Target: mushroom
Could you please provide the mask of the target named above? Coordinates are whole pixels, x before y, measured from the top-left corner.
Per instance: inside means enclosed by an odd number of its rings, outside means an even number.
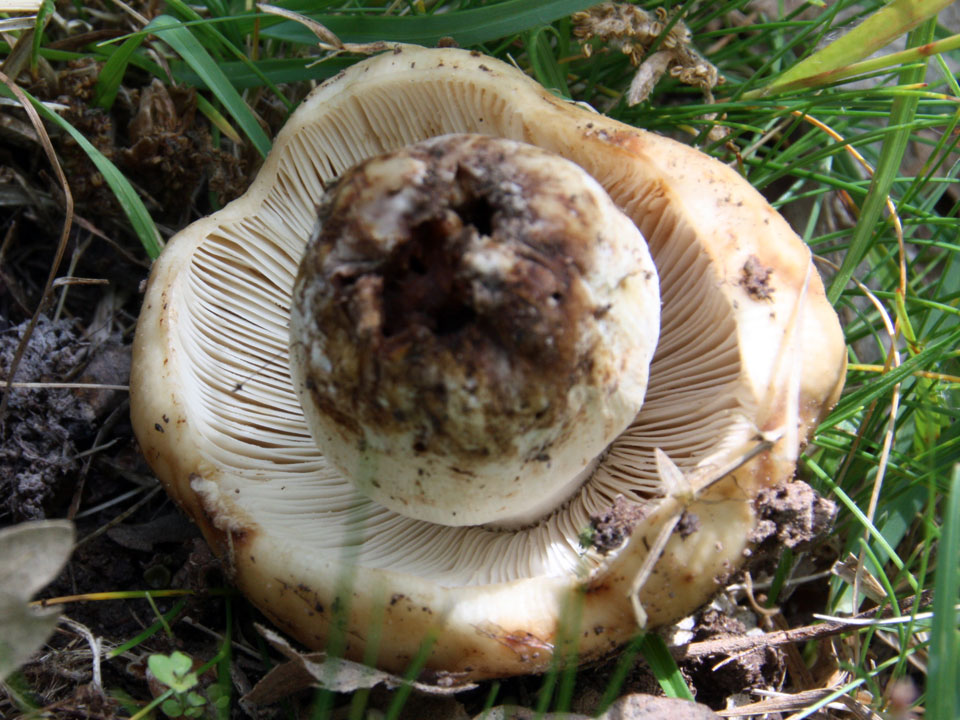
[[[694,148],[627,126],[555,97],[517,70],[477,52],[404,46],[357,64],[318,87],[290,118],[246,195],[177,234],[153,268],[135,338],[131,391],[132,420],[144,454],[172,496],[197,523],[243,593],[281,628],[314,649],[341,632],[345,656],[401,672],[427,647],[426,669],[476,679],[542,671],[574,641],[579,661],[600,657],[636,634],[638,619],[655,628],[700,607],[749,554],[757,494],[792,477],[799,447],[838,398],[846,369],[844,338],[805,245],[743,177]],[[584,550],[580,532],[603,517],[603,546]]]

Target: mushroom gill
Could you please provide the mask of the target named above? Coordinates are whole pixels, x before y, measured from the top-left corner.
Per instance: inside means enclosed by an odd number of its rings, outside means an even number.
[[[651,625],[672,621],[698,607],[741,562],[754,521],[752,501],[758,490],[790,478],[797,449],[790,426],[806,439],[843,387],[843,337],[804,244],[738,174],[689,147],[631,128],[555,98],[510,66],[465,51],[403,47],[360,63],[316,89],[291,117],[247,195],[177,234],[155,265],[137,333],[131,395],[133,419],[143,451],[172,496],[192,515],[251,601],[305,644],[321,648],[328,636],[335,601],[346,607],[347,656],[360,658],[374,617],[385,624],[377,664],[402,671],[428,632],[437,637],[427,667],[478,677],[493,677],[547,668],[558,625],[571,593],[583,598],[583,626],[602,629],[581,640],[580,658],[596,657],[626,641],[637,629],[628,594],[644,540],[652,540],[678,504],[664,494],[654,451],[661,449],[686,474],[721,466],[756,445],[759,435],[787,438],[692,501],[702,524],[690,537],[673,536],[640,599]],[[608,448],[587,483],[540,524],[509,530],[494,526],[447,527],[405,517],[360,494],[315,447],[290,375],[288,341],[292,286],[322,198],[331,182],[367,158],[448,133],[484,134],[528,143],[575,162],[596,180],[645,237],[660,278],[661,328],[642,411]],[[621,497],[642,506],[644,517],[626,548],[608,558],[582,551],[578,534]],[[757,298],[740,284],[748,261],[773,270],[767,298]],[[802,363],[786,357],[802,347]]]

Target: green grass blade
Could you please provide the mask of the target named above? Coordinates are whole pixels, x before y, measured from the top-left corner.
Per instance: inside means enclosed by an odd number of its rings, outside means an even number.
[[[405,682],[396,692],[385,714],[385,720],[397,720],[400,716],[406,701],[413,689],[412,683],[419,675],[429,658],[432,649],[437,640],[437,633],[431,630],[423,639],[417,653],[412,660],[403,677]]]
[[[851,240],[850,247],[843,260],[841,267],[832,281],[827,293],[829,301],[835,304],[860,263],[870,248],[877,222],[884,208],[913,132],[911,125],[916,115],[919,98],[911,94],[895,96],[891,109],[890,124],[902,127],[887,135],[882,147],[881,154]],[[907,44],[911,46],[928,43],[932,39],[937,20],[933,19],[911,34]],[[918,67],[913,66],[902,71],[900,80],[904,85],[922,81],[926,67],[924,63]]]
[[[262,87],[265,79],[275,84],[320,81],[336,74],[355,62],[355,59],[337,56],[329,58],[311,68],[305,58],[265,58],[257,61],[257,73],[250,69],[244,62],[230,61],[220,64],[220,69],[237,90]],[[191,68],[181,61],[170,63],[171,73],[176,81],[195,87],[205,87],[202,78]]]
[[[872,539],[890,560],[898,570],[905,573],[905,578],[914,592],[919,592],[919,586],[915,578],[907,572],[903,561],[880,534],[876,527],[867,517],[854,500],[835,483],[830,475],[811,458],[803,455],[802,460],[808,469],[812,471],[828,490],[834,494],[842,504],[870,534]]]
[[[640,650],[657,680],[668,697],[681,699],[694,700],[694,696],[687,685],[676,663],[662,638],[654,633],[646,633],[641,641]]]
[[[551,47],[550,36],[556,33],[551,26],[536,29],[526,34],[524,39],[527,52],[536,78],[545,88],[566,98],[570,98],[570,92],[567,84],[564,70],[561,68]]]
[[[242,139],[237,132],[229,123],[219,110],[201,95],[197,95],[197,109],[201,111],[211,124],[232,141],[238,144],[242,144]]]
[[[165,627],[177,617],[180,612],[186,605],[189,598],[183,597],[175,603],[173,607],[148,627],[126,642],[110,650],[106,653],[106,657],[111,659],[119,656],[135,647],[148,639]]]
[[[132,186],[120,170],[107,158],[81,133],[68,122],[24,90],[25,94],[41,116],[65,130],[81,147],[101,173],[120,204],[121,208],[130,221],[134,230],[147,253],[152,259],[158,257],[163,247],[160,235],[148,211]],[[3,86],[0,92],[9,97],[13,95]]]
[[[602,715],[615,702],[628,675],[635,663],[636,657],[643,645],[645,636],[641,635],[636,637],[623,649],[611,674],[602,696],[593,712],[594,716]]]
[[[168,11],[179,16],[185,27],[190,27],[204,47],[216,58],[218,65],[222,65],[226,56],[232,56],[251,73],[258,77],[259,81],[258,85],[266,85],[273,93],[290,111],[293,106],[284,92],[261,71],[259,61],[254,61],[240,48],[244,46],[237,19],[230,16],[213,19],[202,18],[192,7],[180,0],[167,0]],[[239,36],[238,41],[231,40],[235,36]]]
[[[31,71],[36,74],[38,67],[38,60],[44,34],[44,29],[49,19],[55,11],[55,5],[53,0],[43,0],[38,11],[34,27],[34,33],[32,39],[30,62]]]
[[[798,81],[789,87],[781,88],[781,92],[808,87],[816,87],[872,73],[905,64],[920,61],[927,57],[949,52],[960,48],[960,33],[938,41],[921,45],[898,52],[886,54],[879,57],[851,64],[815,77]]]
[[[806,87],[823,84],[832,72],[864,58],[881,49],[904,33],[913,29],[951,4],[952,0],[895,0],[869,17],[855,28],[819,51],[793,66],[773,82],[761,90],[748,93],[743,97],[753,97],[781,92],[799,87]]]
[[[135,51],[139,48],[146,36],[141,33],[128,38],[112,53],[107,61],[102,67],[95,90],[95,104],[104,109],[108,110],[112,107],[127,68]]]
[[[928,492],[926,488],[919,484],[910,488],[892,502],[884,506],[882,515],[886,518],[879,528],[880,534],[890,547],[897,547],[910,529],[912,524],[922,513]],[[880,564],[885,564],[889,559],[882,548],[877,547],[876,551]]]
[[[595,4],[594,0],[552,0],[548,2],[531,2],[527,0],[510,0],[495,5],[424,16],[317,15],[312,14],[310,2],[279,3],[285,8],[307,14],[324,25],[345,42],[404,42],[433,46],[442,38],[451,37],[462,46],[475,45],[524,32],[533,28],[549,24],[576,11],[585,9]],[[272,25],[264,19],[262,36],[305,45],[314,45],[317,39],[308,29],[293,21],[283,21]]]
[[[220,26],[220,31],[226,40],[237,47],[242,47],[244,43],[244,39],[238,28],[234,22],[230,22]],[[210,17],[223,18],[231,17],[231,12],[227,2],[224,0],[206,0],[205,4],[208,8]]]
[[[230,83],[218,65],[195,36],[176,19],[167,15],[161,15],[154,18],[145,29],[156,34],[172,47],[199,76],[210,91],[217,97],[260,153],[264,156],[269,152],[271,143],[255,117],[238,92]]]
[[[933,624],[931,630],[930,650],[926,694],[926,720],[955,720],[960,714],[960,617],[955,607],[960,600],[960,465],[953,468],[950,490],[944,508],[934,581]]]
[[[955,331],[933,343],[929,344],[923,351],[905,361],[899,366],[880,376],[844,397],[824,424],[820,429],[825,431],[831,426],[852,418],[875,399],[890,391],[894,385],[908,379],[913,372],[926,369],[935,365],[945,353],[953,350],[960,338],[960,331]]]

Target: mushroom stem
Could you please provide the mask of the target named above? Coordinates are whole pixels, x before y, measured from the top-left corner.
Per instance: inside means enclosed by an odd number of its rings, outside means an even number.
[[[295,285],[291,330],[294,377],[313,435],[327,457],[368,497],[407,516],[449,525],[520,525],[548,514],[570,496],[589,475],[590,464],[633,419],[642,405],[650,362],[660,328],[657,274],[641,234],[590,176],[573,163],[530,145],[478,135],[447,135],[369,160],[346,172],[325,197]]]

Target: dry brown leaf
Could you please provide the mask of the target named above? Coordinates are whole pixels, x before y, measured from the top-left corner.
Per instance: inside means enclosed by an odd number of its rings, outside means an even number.
[[[0,681],[28,659],[53,631],[58,621],[58,613],[38,610],[27,605],[29,598],[57,576],[70,555],[74,540],[73,524],[63,520],[24,523],[0,530]]]
[[[391,689],[408,684],[420,692],[435,695],[448,695],[475,688],[474,684],[437,685],[414,681],[409,683],[401,677],[344,659],[327,657],[323,652],[299,652],[277,633],[258,624],[258,630],[274,648],[290,661],[272,669],[267,675],[263,677],[243,699],[255,705],[266,705],[280,700],[298,691],[310,688],[320,688],[341,693],[348,693],[381,685]]]

